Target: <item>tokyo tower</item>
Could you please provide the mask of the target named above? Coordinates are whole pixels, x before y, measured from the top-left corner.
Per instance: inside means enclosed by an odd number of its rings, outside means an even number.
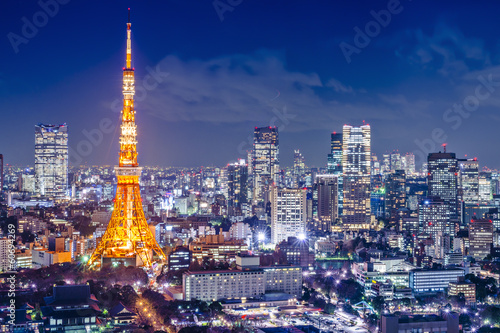
[[[129,265],[151,268],[153,264],[153,252],[162,260],[166,257],[155,239],[147,223],[142,206],[139,181],[142,168],[138,166],[137,157],[137,126],[135,122],[134,98],[135,88],[134,68],[131,67],[131,33],[130,10],[127,26],[126,66],[123,70],[123,109],[121,113],[121,125],[119,161],[119,166],[115,167],[115,171],[117,178],[117,187],[111,219],[103,236],[88,262],[89,267],[99,267],[105,264],[119,262]]]

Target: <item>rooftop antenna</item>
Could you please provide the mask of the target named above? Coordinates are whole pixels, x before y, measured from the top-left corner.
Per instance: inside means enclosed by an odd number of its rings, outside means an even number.
[[[128,8],[128,23],[130,23],[130,8]]]
[[[444,153],[446,153],[446,151],[447,143],[443,143],[442,145],[444,148]]]

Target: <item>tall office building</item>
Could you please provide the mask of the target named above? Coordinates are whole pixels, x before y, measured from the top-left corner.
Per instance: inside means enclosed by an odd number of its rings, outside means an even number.
[[[37,194],[52,198],[63,198],[67,196],[68,184],[68,127],[66,124],[58,125],[49,125],[39,124],[35,126],[35,166],[36,188]]]
[[[390,154],[390,168],[391,172],[402,169],[403,167],[403,162],[401,156],[398,152],[394,152]]]
[[[459,213],[458,171],[458,166],[456,157],[454,153],[445,153],[432,153],[428,155],[428,196],[441,198],[448,207],[449,219],[456,221],[458,221]]]
[[[332,132],[331,137],[331,151],[328,157],[328,173],[332,174],[337,176],[337,184],[338,192],[337,196],[338,200],[338,212],[339,216],[343,214],[343,179],[342,175],[343,171],[342,167],[343,145],[343,133]]]
[[[483,204],[489,203],[492,200],[493,196],[493,189],[491,183],[491,174],[483,173],[482,172],[479,176],[478,185],[478,201]]]
[[[443,244],[442,238],[445,236],[452,237],[454,234],[454,230],[455,226],[454,221],[449,219],[449,206],[444,200],[438,197],[430,197],[423,199],[419,206],[419,230],[425,232],[432,236],[436,250],[436,255],[448,252],[443,250],[441,244]]]
[[[343,153],[342,157],[343,179],[343,210],[342,223],[344,228],[351,229],[369,228],[371,212],[370,203],[371,139],[371,130],[369,125],[363,125],[359,127],[355,127],[348,125],[344,125],[343,130]]]
[[[479,163],[475,157],[474,159],[458,160],[460,189],[462,196],[462,200],[467,204],[473,204],[478,203],[479,199]]]
[[[491,220],[484,219],[480,219],[476,220],[473,219],[469,225],[469,254],[477,260],[483,260],[487,255],[491,253],[491,246],[493,242],[493,238],[494,226]]]
[[[406,153],[402,160],[403,164],[403,167],[407,176],[410,176],[414,174],[415,172],[415,155],[412,153]]]
[[[298,188],[304,186],[305,182],[305,159],[299,150],[294,150],[294,156],[293,177],[293,183],[295,188]]]
[[[343,140],[342,133],[332,132],[331,137],[331,151],[328,155],[328,173],[333,174],[342,174],[342,159],[343,149],[342,144]]]
[[[316,175],[316,181],[314,185],[314,191],[313,195],[316,199],[316,206],[314,210],[316,214],[314,214],[314,229],[317,231],[330,232],[332,224],[336,221],[339,215],[338,210],[338,183],[339,175],[324,174],[326,175]]]
[[[306,219],[306,190],[300,189],[286,189],[273,186],[271,193],[271,238],[273,244],[278,244],[289,237],[296,237],[300,235],[305,235]]]
[[[265,192],[269,190],[274,184],[279,185],[279,146],[278,127],[264,127],[260,128],[256,127],[254,133],[254,138],[252,160],[252,171],[254,194],[253,198],[257,200],[261,200]]]
[[[398,221],[398,210],[406,208],[406,176],[404,170],[396,170],[387,176],[386,186],[385,191],[385,203],[386,217],[392,222]]]
[[[388,173],[391,171],[390,154],[383,154],[381,169],[381,171],[383,174],[387,174]]]
[[[237,163],[229,164],[227,167],[227,196],[228,216],[243,216],[247,214],[247,189],[248,167],[244,160],[240,159]]]

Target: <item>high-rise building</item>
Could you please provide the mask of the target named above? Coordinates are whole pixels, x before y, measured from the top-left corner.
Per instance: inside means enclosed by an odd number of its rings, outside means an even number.
[[[343,148],[342,139],[343,141],[342,133],[332,132],[331,135],[331,151],[328,155],[328,173],[333,174],[342,174],[342,160]]]
[[[330,232],[332,225],[336,221],[339,216],[338,209],[338,175],[326,174],[316,176],[316,181],[314,185],[314,193],[313,195],[316,199],[316,206],[314,210],[316,214],[314,214],[314,229],[317,231]]]
[[[493,194],[493,190],[491,185],[491,181],[490,177],[487,176],[490,176],[484,173],[479,174],[478,185],[478,201],[483,204],[488,203],[492,200]]]
[[[491,251],[491,246],[493,242],[493,236],[494,228],[493,224],[491,220],[481,219],[475,220],[473,219],[469,225],[469,254],[477,260],[483,260]]]
[[[253,196],[254,200],[259,200],[263,198],[264,193],[270,189],[274,184],[278,185],[279,181],[279,146],[278,127],[256,127],[254,133],[254,137],[252,161],[252,168],[253,186],[255,195]]]
[[[472,159],[458,160],[459,173],[460,177],[459,178],[462,200],[467,204],[473,204],[478,203],[479,199],[479,164],[476,158]]]
[[[403,167],[407,176],[410,176],[414,174],[415,172],[415,157],[413,153],[406,153],[406,154],[403,158],[402,163],[403,161]]]
[[[37,194],[51,198],[66,198],[68,189],[68,127],[66,124],[58,125],[49,125],[39,124],[35,126],[35,166],[36,188]]]
[[[159,260],[164,260],[165,256],[147,223],[142,204],[139,181],[142,170],[139,166],[137,159],[137,126],[135,122],[135,116],[136,112],[134,106],[135,84],[135,72],[132,66],[131,47],[131,24],[129,19],[127,27],[126,67],[123,68],[123,106],[121,124],[119,164],[115,169],[118,184],[114,201],[114,206],[111,218],[106,230],[88,262],[88,266],[101,266],[108,263],[120,263],[125,265],[142,266],[149,268],[153,268],[153,252],[157,255]]]
[[[293,177],[293,182],[294,188],[297,188],[302,187],[305,183],[305,159],[299,150],[294,150],[294,156]]]
[[[387,179],[385,187],[385,203],[386,217],[392,222],[398,221],[398,210],[406,208],[406,176],[404,170],[395,170],[394,172],[387,175]]]
[[[338,216],[342,215],[343,211],[343,170],[342,166],[343,156],[343,133],[332,132],[331,137],[331,151],[328,157],[328,173],[332,174],[337,176],[337,184],[338,192],[337,196],[338,200]]]
[[[369,226],[371,213],[370,204],[370,194],[371,130],[369,125],[363,125],[359,127],[344,125],[343,130],[343,153],[342,157],[343,179],[343,210],[342,223],[345,228],[351,229],[368,228]]]
[[[384,174],[386,174],[390,172],[391,171],[390,154],[383,154],[383,156],[381,168],[381,172]]]
[[[449,212],[446,202],[438,197],[428,197],[423,199],[419,206],[419,223],[421,227],[421,231],[428,233],[436,240],[439,233],[448,234],[452,233],[454,229],[454,225],[450,221],[448,217]]]
[[[458,221],[459,213],[458,173],[458,166],[456,157],[454,153],[432,153],[428,155],[428,195],[432,197],[438,197],[443,200],[447,207],[449,214],[449,219],[456,221]]]
[[[402,169],[403,165],[403,162],[401,156],[398,152],[394,152],[390,154],[390,168],[391,172]]]
[[[306,191],[302,189],[289,189],[279,188],[275,186],[271,192],[271,238],[273,244],[278,244],[289,237],[297,237],[301,238],[305,236],[306,218]]]
[[[248,207],[247,206],[247,189],[248,167],[244,160],[240,159],[238,162],[227,165],[227,198],[228,214],[231,216],[243,216],[247,214]]]

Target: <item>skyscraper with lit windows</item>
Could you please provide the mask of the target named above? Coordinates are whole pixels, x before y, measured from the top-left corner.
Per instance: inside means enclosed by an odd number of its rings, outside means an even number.
[[[240,159],[238,162],[229,164],[227,167],[227,198],[228,214],[231,216],[242,216],[247,214],[247,189],[248,167],[244,160]]]
[[[342,158],[343,180],[343,210],[342,223],[344,228],[351,229],[364,229],[369,227],[371,217],[370,198],[371,147],[371,127],[367,124],[359,127],[355,127],[348,125],[344,125],[343,130],[343,153]]]
[[[254,138],[252,158],[252,173],[254,194],[253,196],[254,200],[260,200],[263,198],[263,194],[269,190],[273,185],[279,184],[279,145],[278,128],[269,126],[260,128],[256,127],[254,131]]]
[[[331,151],[328,155],[328,162],[327,166],[329,174],[337,175],[337,188],[338,192],[337,196],[338,202],[338,213],[340,216],[343,212],[343,186],[342,167],[343,145],[343,134],[335,131],[331,133]]]
[[[454,153],[441,152],[437,153],[432,153],[428,155],[428,196],[441,198],[447,206],[448,213],[451,220],[458,221],[459,213],[458,173],[458,166],[456,157]]]
[[[35,167],[36,193],[42,196],[57,199],[61,199],[67,197],[68,185],[68,127],[66,124],[56,125],[49,125],[39,124],[35,126]]]
[[[306,225],[306,190],[300,189],[287,189],[274,186],[271,192],[271,238],[273,244],[278,244],[289,237],[297,237],[301,238],[305,237]]]

